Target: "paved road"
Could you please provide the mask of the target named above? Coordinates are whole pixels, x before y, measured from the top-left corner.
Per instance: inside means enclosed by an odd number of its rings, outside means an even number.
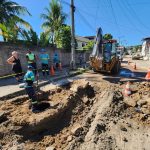
[[[19,83],[14,79],[16,78],[7,78],[5,79],[1,79],[0,82],[0,97],[4,97],[5,96],[19,91],[23,89],[19,88]],[[50,81],[57,79],[55,78],[59,78],[67,76],[67,72],[70,70],[67,69],[62,70],[64,71],[59,71],[55,72],[55,76],[48,76],[44,78],[42,75],[43,74],[40,74],[39,83],[39,84],[43,84],[49,81],[52,82]]]
[[[132,60],[131,56],[126,56],[124,59],[124,61],[130,61],[130,63],[131,61],[130,66],[132,66],[136,63],[137,70],[141,70],[146,71],[150,68],[150,59],[149,61],[141,60]]]
[[[137,63],[137,66],[138,70],[134,70],[132,66],[133,65],[131,62],[131,65],[128,65],[127,61],[131,59],[128,57],[126,57],[122,63],[122,68],[119,74],[114,76],[101,74],[96,74],[97,77],[114,83],[117,82],[131,79],[132,77],[132,80],[137,80],[144,79],[146,72],[146,68],[145,70],[141,69],[138,69],[143,67],[142,64],[146,62],[144,61],[133,61]],[[16,92],[18,92],[23,89],[20,89],[18,84],[14,78],[7,78],[9,79],[4,79],[0,80],[0,98]],[[57,78],[61,79],[62,78],[67,77],[67,75],[68,69],[63,69],[65,70],[56,72],[56,75],[52,77],[53,76],[50,76],[46,78],[40,77],[39,82],[39,84],[43,84],[48,82],[55,83],[51,81],[57,80]],[[90,77],[92,81],[92,79],[93,74],[91,70],[90,74],[85,74],[82,76],[79,77],[83,78],[87,78],[88,75],[88,81]],[[129,77],[125,75],[121,76],[121,71],[126,71],[131,73],[131,76]],[[148,62],[143,66],[148,68],[149,63]],[[40,76],[42,76],[41,74]],[[97,81],[99,81],[98,79]],[[135,74],[132,74],[133,73]]]

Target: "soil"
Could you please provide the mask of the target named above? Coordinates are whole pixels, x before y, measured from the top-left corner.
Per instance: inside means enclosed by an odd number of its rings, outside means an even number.
[[[79,79],[74,81],[68,85],[51,90],[48,85],[44,90],[39,92],[38,97],[40,102],[39,107],[41,111],[33,114],[29,108],[30,102],[27,96],[24,95],[16,98],[1,102],[0,109],[0,149],[7,150],[84,150],[131,150],[135,149],[140,150],[149,150],[150,136],[150,84],[147,82],[136,82],[131,84],[132,95],[128,96],[124,96],[124,84],[120,83],[113,83],[103,80],[99,81],[93,80],[94,74],[92,80]]]

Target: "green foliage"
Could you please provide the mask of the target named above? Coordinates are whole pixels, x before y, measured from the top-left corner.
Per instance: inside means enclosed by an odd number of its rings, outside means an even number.
[[[52,39],[52,43],[56,43],[57,35],[58,35],[62,25],[63,25],[64,22],[66,18],[66,15],[63,13],[62,8],[58,0],[51,0],[50,4],[49,2],[49,7],[47,8],[45,8],[45,12],[47,12],[45,14],[41,14],[41,18],[45,19],[44,20],[44,24],[43,22],[42,27],[47,35],[51,35]]]
[[[39,45],[43,47],[44,47],[48,46],[50,41],[50,37],[45,34],[43,31],[40,36]]]
[[[13,2],[10,0],[1,0],[0,5],[0,35],[3,37],[4,41],[15,42],[15,44],[22,33],[22,29],[23,27],[27,28],[31,28],[30,27],[29,23],[28,23],[19,17],[19,15],[30,14],[25,7],[21,6],[15,2]]]
[[[29,31],[23,30],[22,33],[22,38],[26,41],[24,42],[28,45],[37,45],[39,41],[37,33],[31,28]]]
[[[21,31],[23,31],[23,27],[28,28],[30,28],[30,25],[28,23],[21,19],[17,17],[15,17],[11,18],[7,23],[0,23],[0,35],[3,36],[5,42],[6,41],[16,43],[21,35],[22,36],[23,36],[23,32]]]
[[[92,50],[94,45],[94,41],[89,41],[91,42],[88,42],[86,46],[83,47],[83,50]]]
[[[109,32],[107,35],[106,33],[103,37],[103,39],[108,40],[112,39],[113,37]]]
[[[60,30],[59,34],[57,35],[56,42],[58,48],[62,48],[68,51],[72,50],[71,49],[71,30],[70,26],[63,25]]]
[[[32,45],[37,45],[38,43],[38,39],[39,41],[37,33],[34,31],[32,30],[34,29],[30,29],[28,32],[28,34],[29,34]]]
[[[3,23],[1,24],[5,23],[11,19],[15,17],[18,17],[20,15],[29,14],[30,16],[30,14],[26,8],[22,6],[21,6],[17,3],[10,0],[0,0],[0,15],[1,13],[0,18],[0,23]]]

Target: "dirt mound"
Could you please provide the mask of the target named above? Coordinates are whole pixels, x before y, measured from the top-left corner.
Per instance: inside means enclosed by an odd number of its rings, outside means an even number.
[[[41,102],[40,108],[42,109],[40,113],[33,114],[28,107],[30,102],[26,96],[17,97],[17,98],[2,102],[0,109],[1,113],[0,114],[0,147],[5,150],[5,149],[40,150],[52,149],[61,150],[103,150],[101,149],[107,150],[114,149],[118,150],[149,149],[150,132],[149,125],[149,103],[150,105],[149,92],[150,88],[148,83],[144,82],[132,84],[132,95],[128,97],[124,97],[122,93],[123,87],[121,84],[111,84],[108,82],[101,80],[100,82],[92,81],[89,82],[85,80],[81,79],[62,87],[58,87],[52,91],[48,85],[43,92],[41,90],[38,96]],[[145,115],[142,120],[141,115]]]

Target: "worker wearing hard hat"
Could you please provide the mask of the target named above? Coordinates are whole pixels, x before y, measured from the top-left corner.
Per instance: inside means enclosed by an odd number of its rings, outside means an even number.
[[[49,65],[48,67],[49,61],[49,54],[47,54],[45,49],[41,49],[41,52],[39,56],[41,62],[42,72],[44,77],[46,73],[48,76],[49,74]]]
[[[32,108],[32,112],[36,112],[37,110],[36,109],[37,103],[37,99],[35,91],[33,85],[33,81],[34,83],[35,77],[33,71],[34,68],[30,65],[29,64],[27,72],[24,77],[24,81],[26,82],[25,88],[28,95],[31,100],[32,107],[30,108]]]

